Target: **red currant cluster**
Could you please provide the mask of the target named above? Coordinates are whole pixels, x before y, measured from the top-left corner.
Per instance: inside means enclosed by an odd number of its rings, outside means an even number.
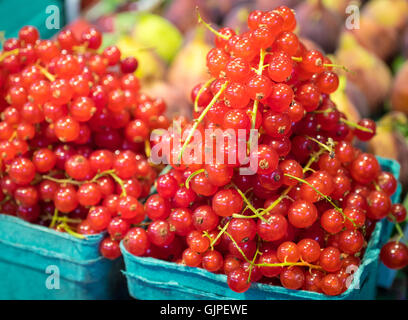
[[[339,295],[347,289],[348,279],[360,264],[367,243],[377,221],[386,217],[399,223],[406,218],[406,209],[400,204],[391,204],[390,196],[396,191],[397,182],[392,174],[382,171],[376,158],[354,147],[351,142],[355,137],[364,142],[374,137],[376,126],[372,120],[364,119],[357,124],[351,122],[336,107],[329,95],[338,88],[338,76],[331,70],[335,66],[319,51],[307,49],[293,32],[296,22],[293,11],[284,6],[268,12],[254,11],[248,17],[249,32],[237,35],[230,27],[216,31],[207,25],[216,35],[215,46],[207,55],[207,65],[212,79],[195,87],[192,92],[196,119],[191,123],[181,122],[162,138],[169,141],[171,147],[168,156],[172,169],[157,179],[157,194],[150,196],[143,207],[150,221],[146,232],[144,228],[132,228],[124,238],[124,247],[135,256],[148,256],[184,264],[191,267],[201,267],[211,272],[226,274],[229,287],[236,292],[243,292],[249,289],[251,282],[279,284],[286,288],[322,292],[328,295]],[[246,142],[250,143],[251,129],[257,129],[258,148],[246,148],[250,158],[256,159],[256,174],[243,176],[238,170],[248,165],[236,158],[238,152],[230,142],[229,135],[225,133],[225,144],[219,148],[216,141],[209,143],[221,151],[221,158],[213,158],[208,162],[203,161],[208,145],[195,139],[195,133],[218,128],[226,132],[246,130]],[[407,255],[396,262],[391,249],[382,249],[388,251],[381,256],[395,262],[386,264],[401,267],[408,264]],[[191,146],[194,161],[190,163],[183,161],[183,154]],[[175,133],[181,131],[181,148],[175,146]],[[406,246],[399,242],[399,247],[406,251]]]
[[[112,259],[120,256],[119,242],[132,224],[140,224],[144,219],[144,209],[138,198],[147,196],[158,172],[148,163],[145,151],[151,130],[158,128],[167,128],[169,121],[163,114],[166,106],[163,100],[152,98],[140,92],[140,84],[134,73],[137,67],[137,60],[133,58],[121,59],[121,53],[115,45],[97,53],[102,41],[101,33],[92,28],[82,34],[82,39],[77,39],[70,30],[62,31],[55,40],[40,40],[38,31],[33,27],[28,26],[21,29],[18,38],[7,40],[0,55],[0,159],[1,189],[0,198],[1,212],[78,236],[97,233],[107,229],[110,236],[101,243],[101,251],[104,256]]]

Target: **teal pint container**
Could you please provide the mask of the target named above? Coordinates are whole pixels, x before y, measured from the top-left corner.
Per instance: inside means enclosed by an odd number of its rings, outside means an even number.
[[[112,261],[103,258],[99,253],[99,243],[104,238],[103,234],[89,236],[85,239],[78,239],[68,234],[55,231],[51,229],[29,223],[15,217],[0,214],[0,299],[37,300],[74,300],[97,299],[119,299],[127,296],[125,280],[120,272],[123,262],[122,258]]]
[[[5,38],[17,37],[20,28],[26,25],[31,25],[36,27],[39,30],[41,39],[46,39],[50,38],[63,28],[66,22],[64,0],[20,0],[16,1],[4,0],[0,0],[0,31],[5,32]],[[2,47],[0,41],[0,49]]]
[[[186,300],[190,299],[209,300],[223,300],[227,299],[238,300],[370,300],[375,298],[376,292],[379,253],[382,245],[387,241],[392,226],[388,221],[384,220],[377,223],[367,247],[361,266],[353,275],[349,289],[341,295],[333,297],[313,292],[298,290],[290,290],[282,287],[256,283],[252,284],[250,289],[246,292],[241,294],[234,292],[228,288],[226,275],[214,274],[200,268],[193,268],[152,258],[134,256],[127,251],[121,242],[121,248],[124,258],[126,269],[124,273],[127,279],[129,292],[133,298],[144,300]],[[383,170],[392,172],[398,179],[400,166],[396,161],[382,158],[378,158]],[[391,199],[394,203],[399,201],[401,190],[401,185]]]

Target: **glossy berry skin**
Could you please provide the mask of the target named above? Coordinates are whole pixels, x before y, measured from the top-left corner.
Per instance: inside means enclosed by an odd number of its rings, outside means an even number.
[[[215,272],[219,270],[223,267],[223,258],[221,253],[215,250],[210,250],[203,255],[202,262],[202,267],[206,270],[211,272]]]
[[[405,221],[407,216],[407,211],[405,207],[401,204],[393,204],[390,209],[392,217],[387,218],[391,221],[395,220],[397,223],[401,223]]]
[[[363,127],[367,130],[370,130],[368,131],[362,130],[358,128],[354,129],[354,134],[359,140],[363,141],[367,141],[374,137],[376,133],[376,125],[374,121],[370,119],[361,119],[358,123],[359,126]]]
[[[343,290],[343,285],[339,277],[334,274],[328,274],[322,278],[320,282],[320,285],[321,289],[326,295],[333,296],[339,295]]]
[[[196,252],[189,248],[185,249],[182,255],[183,263],[188,266],[191,267],[197,267],[201,265],[203,257],[202,255]]]
[[[95,183],[86,183],[82,185],[78,188],[78,190],[77,195],[79,203],[83,206],[92,206],[97,205],[100,201],[102,197],[102,195],[98,187]]]
[[[196,194],[190,189],[185,188],[187,187],[181,187],[179,188],[178,188],[172,200],[172,202],[175,207],[183,208],[187,208],[193,203],[196,198]]]
[[[193,216],[193,224],[196,229],[200,231],[210,231],[216,228],[219,223],[220,218],[219,217],[210,206],[206,205],[204,205],[196,208],[193,213],[192,218]]]
[[[298,200],[293,203],[289,209],[288,214],[288,218],[290,223],[294,226],[298,228],[306,228],[311,226],[316,220],[318,216],[317,210],[315,206],[311,203],[307,201],[302,200]]]
[[[136,224],[142,222],[144,218],[144,208],[142,204],[134,197],[130,196],[126,196],[124,197],[119,199],[117,206],[117,213],[121,218],[132,220]]]
[[[57,160],[54,152],[48,149],[44,148],[36,151],[33,156],[32,160],[38,172],[43,173],[47,172],[54,168],[56,164]]]
[[[249,284],[248,281],[249,273],[244,270],[244,269],[240,267],[240,268],[234,270],[229,273],[227,277],[227,281],[229,288],[235,292],[242,293],[248,290],[250,286],[250,282]]]
[[[408,265],[408,249],[406,245],[400,242],[390,241],[382,247],[380,254],[380,258],[383,263],[389,268],[394,269],[402,269]]]
[[[144,229],[137,227],[129,230],[123,240],[123,244],[127,251],[136,256],[143,256],[146,252],[147,250],[150,246],[150,242],[147,233]]]
[[[73,186],[67,185],[69,186],[64,186],[60,187],[56,193],[55,193],[53,201],[54,201],[55,206],[60,212],[67,213],[72,212],[77,207],[79,203],[77,198],[77,194],[75,189]]]
[[[210,245],[210,240],[206,237],[202,235],[197,235],[192,237],[188,244],[190,248],[194,251],[198,253],[203,253],[207,251],[209,249]]]
[[[280,275],[280,279],[282,286],[288,289],[296,290],[301,288],[304,285],[305,277],[303,270],[299,267],[295,266],[290,268],[286,268],[282,271]]]
[[[304,290],[321,293],[322,292],[321,287],[321,281],[325,274],[322,271],[318,270],[312,270],[309,272],[305,272],[305,280],[304,284],[303,289]]]
[[[37,221],[40,215],[40,207],[36,204],[32,206],[19,206],[16,211],[16,216],[28,222],[29,222],[33,223]]]
[[[297,247],[299,248],[300,255],[303,260],[309,263],[313,263],[319,260],[321,249],[319,244],[316,240],[305,238],[304,238],[297,243]]]
[[[274,264],[281,263],[276,254],[276,252],[272,251],[264,253],[260,256],[260,257],[258,261],[259,264]],[[278,275],[283,271],[283,267],[262,266],[260,266],[260,270],[262,274],[266,277],[270,278],[274,277]]]
[[[59,119],[55,122],[55,128],[54,126],[55,134],[61,142],[70,142],[74,141],[79,137],[80,131],[80,126],[79,122],[72,117],[70,116],[66,116]]]
[[[339,238],[339,246],[342,252],[353,255],[354,254],[358,252],[363,248],[364,244],[364,237],[360,231],[358,230],[345,230],[340,233]]]
[[[207,177],[205,173],[201,173],[197,175],[190,181],[190,185],[192,189],[197,195],[208,196],[214,195],[217,192],[218,188],[217,186],[213,185],[209,182],[209,178]]]
[[[31,186],[27,186],[25,187],[20,187],[15,190],[14,194],[14,198],[17,204],[20,205],[27,206],[25,207],[36,205],[39,199],[39,195],[38,192],[36,188]]]
[[[382,191],[371,191],[367,198],[368,209],[367,216],[372,219],[377,220],[379,220],[385,217],[390,213],[391,205],[391,201],[388,195],[384,194],[386,193]]]
[[[130,224],[126,220],[119,217],[114,217],[110,222],[108,226],[107,230],[112,239],[118,241],[122,240],[129,230],[130,228]]]
[[[335,272],[339,270],[340,270],[342,263],[340,257],[340,252],[337,248],[333,247],[327,247],[321,252],[319,260],[321,267],[328,272]]]
[[[108,237],[108,238],[103,239],[100,245],[99,249],[103,257],[104,257],[110,260],[114,260],[118,258],[122,255],[120,249],[119,242],[112,239]]]
[[[242,198],[239,194],[235,189],[223,189],[215,194],[212,200],[212,208],[216,214],[222,217],[227,217],[231,216],[235,213],[240,213],[243,206],[243,202]]]
[[[170,206],[170,202],[166,199],[157,194],[150,196],[147,200],[144,206],[145,211],[147,215],[150,219],[154,221],[157,220],[163,220],[167,218],[170,214],[171,207]]]
[[[173,198],[178,188],[177,180],[169,174],[165,174],[165,175],[160,176],[156,182],[156,186],[158,194],[164,198]]]
[[[284,242],[278,247],[277,252],[277,256],[280,262],[297,262],[300,258],[300,251],[297,245],[294,243],[290,241],[285,241],[287,242]]]
[[[175,230],[176,234],[180,236],[186,236],[189,232],[193,230],[193,219],[191,210],[184,208],[177,208],[171,212],[168,221]]]
[[[362,153],[351,163],[350,172],[353,178],[358,182],[362,184],[367,184],[376,178],[380,172],[380,167],[377,160],[373,154]]]
[[[149,241],[155,245],[159,247],[163,247],[169,245],[173,241],[175,237],[175,233],[171,226],[168,222],[160,220],[159,220],[152,222],[149,226],[147,232]]]
[[[30,183],[34,178],[36,169],[35,166],[29,159],[25,158],[18,158],[14,160],[11,164],[8,172],[10,177],[16,184],[21,185],[26,185]]]
[[[288,227],[288,223],[286,219],[283,215],[279,214],[272,214],[267,217],[267,222],[263,222],[260,218],[257,223],[257,232],[260,237],[265,241],[274,241],[282,239],[286,234]]]
[[[381,190],[385,192],[387,195],[392,196],[395,192],[397,188],[397,181],[393,174],[383,171],[377,177],[376,182]]]
[[[137,169],[137,162],[135,153],[129,150],[127,150],[119,153],[116,157],[113,164],[113,168],[117,174],[121,179],[128,179],[130,178],[136,173]]]
[[[90,176],[91,172],[91,167],[89,161],[84,156],[78,155],[74,155],[67,160],[65,164],[65,170],[69,176],[76,180],[80,181],[85,180]]]
[[[228,226],[227,231],[234,239],[237,243],[251,241],[249,240],[253,240],[256,234],[256,223],[251,219],[245,219],[233,218],[230,222]]]
[[[102,206],[99,206],[91,208],[88,214],[87,219],[93,229],[97,231],[102,231],[106,229],[108,227],[111,220],[111,215],[108,209]]]
[[[271,148],[271,147],[267,145],[262,144],[258,146],[257,150],[252,151],[250,155],[250,163],[251,169],[260,174],[269,174],[273,172],[277,168],[278,164],[279,158],[275,150]]]
[[[344,225],[344,219],[341,213],[334,209],[330,209],[325,211],[322,215],[320,219],[321,227],[322,225],[323,229],[330,233],[335,234],[339,232],[343,229]]]

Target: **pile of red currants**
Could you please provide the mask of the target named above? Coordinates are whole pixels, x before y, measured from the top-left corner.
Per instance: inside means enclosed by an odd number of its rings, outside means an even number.
[[[121,59],[121,52],[114,46],[98,51],[102,41],[101,33],[92,28],[83,33],[81,39],[77,39],[69,29],[62,31],[55,40],[41,40],[35,27],[28,26],[21,28],[18,38],[7,39],[0,55],[0,109],[1,113],[0,132],[0,205],[2,213],[17,216],[29,222],[36,223],[82,238],[84,234],[94,234],[107,230],[108,236],[101,244],[100,250],[104,257],[114,259],[121,255],[118,243],[133,225],[138,225],[145,219],[144,208],[138,199],[147,196],[159,170],[149,164],[146,153],[149,149],[147,143],[151,130],[168,127],[170,121],[163,115],[166,105],[162,99],[154,99],[140,92],[140,83],[133,73],[137,68],[137,60],[133,58]]]
[[[272,11],[253,11],[248,18],[249,31],[238,35],[230,27],[217,31],[203,21],[216,34],[215,47],[207,54],[207,67],[212,78],[207,82],[197,85],[192,92],[195,119],[192,123],[179,118],[160,139],[151,141],[152,145],[166,142],[170,147],[165,155],[173,169],[157,178],[157,194],[151,195],[144,204],[144,210],[150,221],[147,228],[136,227],[129,230],[124,239],[124,247],[135,256],[147,256],[201,268],[216,273],[226,274],[229,287],[235,292],[244,292],[249,289],[252,281],[281,286],[286,288],[319,292],[328,295],[339,295],[347,290],[351,277],[361,263],[367,243],[377,222],[385,217],[397,223],[406,220],[406,209],[400,204],[392,204],[390,198],[397,189],[397,181],[393,175],[383,171],[374,155],[365,153],[352,145],[353,138],[368,142],[375,134],[376,126],[372,120],[363,119],[357,123],[350,122],[330,98],[330,94],[337,90],[339,79],[333,68],[337,67],[319,51],[307,49],[293,32],[296,26],[295,14],[288,7],[282,6]],[[400,240],[386,244],[381,253],[381,259],[388,267],[401,268],[408,265],[408,249]],[[252,166],[239,157],[239,131],[244,132],[245,150]],[[221,144],[216,135],[210,135],[210,142],[196,138],[205,136],[206,130],[222,130]],[[253,174],[241,174],[241,170],[251,166]],[[206,162],[209,146],[215,155]],[[181,136],[181,144],[176,143],[176,136]],[[251,148],[254,140],[257,147]]]

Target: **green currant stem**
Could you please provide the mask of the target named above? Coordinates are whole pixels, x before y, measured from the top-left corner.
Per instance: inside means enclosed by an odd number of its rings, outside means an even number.
[[[218,37],[219,37],[225,40],[227,40],[231,37],[222,34],[220,33],[216,30],[209,24],[203,20],[198,9],[198,7],[196,7],[197,14],[198,18],[198,23],[203,23],[207,29],[208,29]]]
[[[381,189],[379,185],[374,181],[372,182],[376,190],[377,191],[381,191]]]
[[[225,227],[221,228],[219,227],[220,232],[218,233],[216,237],[210,244],[211,247],[213,247],[218,240],[226,230],[227,229],[230,222],[229,220],[224,226]]]
[[[182,158],[182,156],[187,146],[190,142],[198,126],[203,120],[206,115],[211,108],[216,102],[223,92],[227,86],[228,85],[228,81],[226,81],[208,105],[203,111],[200,115],[198,119],[195,120],[192,129],[191,129],[187,138],[183,145],[179,155],[178,160],[179,162]]]
[[[213,250],[214,250],[214,249],[211,236],[209,234],[207,231],[203,231],[203,235],[209,239],[210,241],[210,249]]]
[[[268,221],[259,213],[257,209],[253,207],[253,206],[245,195],[238,187],[234,185],[234,186],[237,191],[241,196],[243,200],[247,206],[255,215],[257,217],[263,221],[266,222]]]
[[[314,162],[318,160],[320,157],[325,151],[324,149],[320,149],[318,152],[312,155],[308,162],[303,169],[303,172],[306,172]]]
[[[58,216],[57,221],[61,222],[77,224],[81,223],[84,220],[78,219],[73,219],[63,216],[65,217],[59,217]]]
[[[259,101],[257,98],[254,102],[253,106],[251,124],[251,128],[252,130],[255,129],[257,112],[258,111]],[[256,72],[258,75],[262,75],[266,53],[266,51],[265,49],[261,49],[260,52],[259,64],[258,69]]]
[[[359,125],[353,122],[343,118],[341,118],[340,121],[346,124],[350,127],[352,127],[364,132],[367,132],[372,133],[374,132],[370,129]]]
[[[120,186],[122,190],[121,197],[126,197],[127,195],[127,194],[124,184],[123,180],[118,177],[115,173],[110,173],[110,175]]]
[[[313,265],[303,261],[301,262],[297,262],[295,263],[291,262],[275,263],[271,264],[267,263],[255,264],[255,266],[260,267],[283,267],[302,266],[308,267],[311,269],[320,269],[321,271],[322,267],[321,266]]]
[[[59,179],[46,175],[42,176],[43,179],[52,181],[57,183],[64,184],[80,185],[82,185],[82,183],[71,179]]]
[[[41,73],[51,82],[54,82],[56,79],[57,78],[53,75],[46,69],[40,65],[38,65],[36,66],[40,69]]]
[[[314,173],[317,172],[313,169],[311,168],[307,168],[303,171],[305,172],[310,171]]]
[[[121,186],[122,192],[121,196],[123,197],[127,196],[126,189],[125,189],[123,180],[119,178],[116,174],[114,169],[110,169],[112,170],[107,170],[96,175],[94,177],[92,180],[90,180],[91,183],[95,182],[100,178],[106,176],[110,176]]]
[[[331,199],[331,198],[324,194],[318,190],[308,182],[305,180],[289,174],[285,173],[284,175],[291,178],[296,180],[309,186],[310,187],[317,193],[332,205],[335,209],[337,211],[342,214],[344,218],[348,220],[352,223],[354,227],[357,227],[353,219],[351,219],[344,214],[343,210],[336,205]]]
[[[81,239],[85,239],[87,237],[83,236],[85,235],[79,234],[75,232],[68,226],[66,222],[62,222],[64,223],[61,223],[61,227],[69,234],[77,238]]]
[[[336,111],[336,109],[332,108],[327,108],[329,109],[319,110],[312,111],[312,113],[317,114],[327,114],[331,112]]]
[[[19,53],[19,49],[15,49],[13,50],[7,51],[2,53],[0,56],[0,62],[1,62],[8,57],[12,55],[17,54]]]
[[[300,62],[304,61],[303,60],[302,57],[291,57],[293,61]]]
[[[55,225],[58,219],[58,214],[59,212],[57,208],[54,209],[54,214],[51,221],[50,226],[50,228],[54,228]]]
[[[350,72],[350,70],[344,66],[343,65],[331,64],[323,64],[324,67],[329,68],[329,67],[340,68],[347,72]]]
[[[186,188],[188,189],[190,188],[189,184],[192,179],[197,175],[203,172],[205,172],[205,169],[203,168],[201,169],[199,169],[192,173],[190,175],[186,180],[185,183]]]
[[[11,136],[8,141],[11,142],[17,137],[17,132],[18,131],[14,130]]]
[[[198,112],[198,101],[201,95],[204,91],[215,79],[216,78],[211,78],[202,86],[198,92],[194,102],[194,111],[197,112]]]
[[[1,202],[0,200],[0,206],[1,206],[10,200],[12,198],[8,195],[6,196],[5,197]]]
[[[109,175],[112,175],[110,174],[115,173],[115,170],[111,169],[112,170],[107,170],[99,173],[94,176],[89,182],[92,183],[96,182],[99,178]]]
[[[395,227],[397,231],[399,236],[398,237],[397,243],[398,242],[405,237],[404,233],[399,223],[397,222],[395,217],[391,214],[389,214],[389,218],[392,220],[395,225]]]
[[[328,146],[325,144],[314,138],[309,136],[304,136],[308,139],[316,143],[321,147],[324,149],[325,149],[331,154],[333,154],[333,151],[332,146]]]
[[[293,186],[291,186],[289,187],[283,191],[283,193],[272,203],[267,208],[263,210],[262,215],[264,215],[266,214],[282,201],[289,193],[292,190]]]
[[[259,249],[260,245],[260,241],[258,241],[257,244],[256,252],[255,253],[249,268],[249,273],[247,281],[247,283],[250,283],[251,276],[253,268],[255,264],[256,259],[259,253],[260,253]]]
[[[252,266],[252,261],[251,261],[247,258],[245,254],[239,246],[233,237],[225,230],[224,233],[228,236],[235,246],[240,253],[242,255],[246,262],[250,263]]]
[[[69,223],[78,224],[82,222],[84,220],[78,219],[72,219],[65,216],[61,217],[57,217],[56,220],[58,222],[65,222]],[[48,215],[45,216],[41,216],[42,220],[52,220],[54,216]]]
[[[144,144],[145,150],[145,154],[147,158],[150,158],[151,152],[151,147],[149,139],[146,139]]]
[[[289,186],[280,196],[280,197],[273,202],[269,207],[264,210],[262,214],[266,214],[267,213],[275,207],[281,201],[288,195],[291,190],[292,190],[293,186]],[[310,169],[310,167],[325,151],[325,149],[320,149],[319,151],[311,156],[308,162],[303,169],[303,172],[305,172]]]

